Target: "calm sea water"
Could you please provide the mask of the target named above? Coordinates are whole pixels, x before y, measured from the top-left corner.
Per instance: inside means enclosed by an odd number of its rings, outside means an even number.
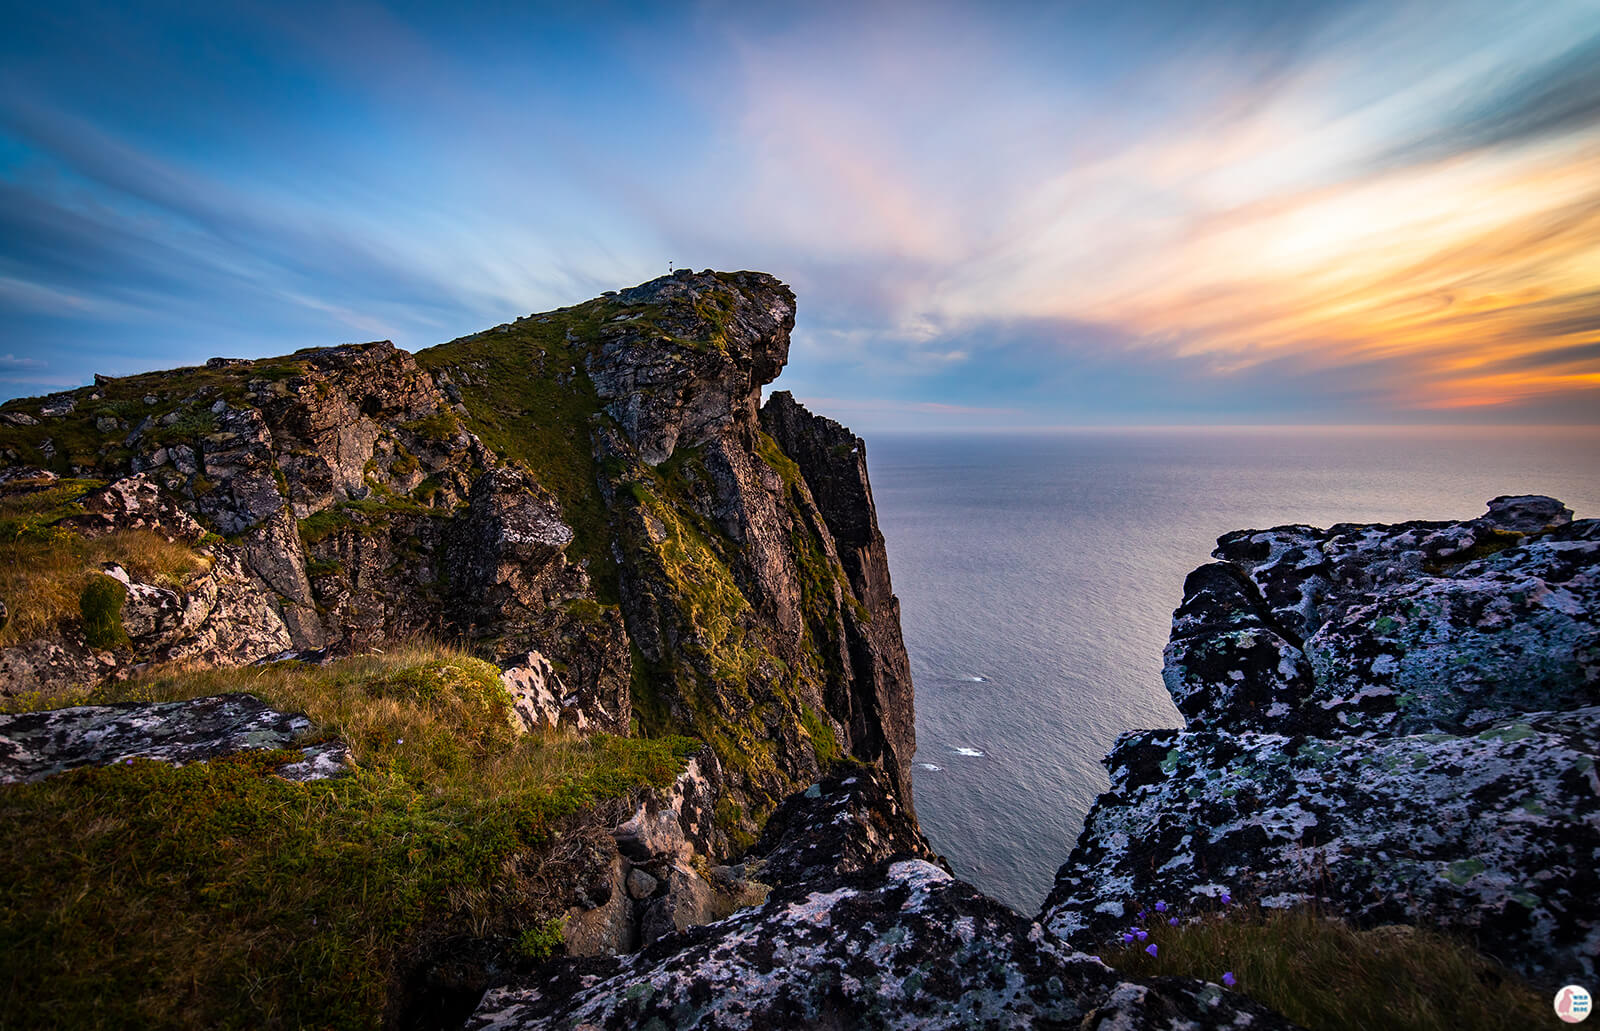
[[[1229,530],[1289,523],[1384,522],[1475,517],[1498,494],[1543,493],[1559,497],[1581,517],[1600,515],[1600,430],[1307,430],[1076,431],[1034,435],[945,437],[873,434],[868,447],[870,470],[915,679],[919,746],[914,781],[919,817],[928,836],[962,876],[1026,914],[1036,910],[1073,845],[1089,808],[1108,781],[1100,760],[1122,730],[1182,725],[1160,681],[1161,653],[1186,572],[1208,560],[1216,537]]]

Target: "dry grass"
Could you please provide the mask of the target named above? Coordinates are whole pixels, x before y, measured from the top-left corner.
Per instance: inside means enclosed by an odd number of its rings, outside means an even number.
[[[82,591],[107,562],[122,565],[136,580],[179,589],[188,577],[209,567],[210,558],[180,542],[170,542],[156,533],[143,530],[125,530],[92,539],[59,528],[37,527],[0,539],[0,597],[7,605],[10,617],[0,632],[0,648],[52,633],[62,622],[77,618]]]
[[[1112,967],[1134,976],[1183,975],[1218,983],[1231,972],[1236,989],[1314,1031],[1510,1031],[1550,1023],[1548,1001],[1515,975],[1460,941],[1424,929],[1398,927],[1361,931],[1311,910],[1257,911],[1237,906],[1173,928],[1164,922],[1172,914],[1147,912],[1148,922],[1139,925],[1150,937],[1102,954]],[[1155,958],[1143,951],[1153,944],[1158,948]]]
[[[114,701],[171,701],[229,692],[247,691],[281,710],[305,713],[326,737],[336,737],[348,743],[359,765],[386,768],[435,794],[453,790],[467,796],[493,796],[591,774],[594,751],[584,743],[562,735],[516,735],[509,702],[495,667],[455,646],[420,640],[380,653],[348,658],[323,667],[294,661],[233,669],[205,669],[167,672],[82,693],[65,704]]]

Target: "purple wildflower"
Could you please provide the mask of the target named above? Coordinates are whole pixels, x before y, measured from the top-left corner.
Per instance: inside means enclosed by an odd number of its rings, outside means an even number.
[[[1224,973],[1222,976],[1222,983],[1226,986],[1230,988],[1234,987],[1236,983],[1236,979],[1233,973],[1230,971]]]
[[[1176,916],[1168,919],[1169,926],[1174,926],[1174,927],[1179,925],[1179,920]]]
[[[1135,940],[1133,933],[1125,933],[1122,937],[1125,944],[1131,944]]]
[[[1154,907],[1157,912],[1166,912],[1166,906],[1163,901],[1158,901]]]
[[[1136,931],[1135,935],[1139,941],[1145,941],[1148,937],[1147,932],[1141,929]]]
[[[1226,892],[1224,892],[1221,896],[1220,900],[1224,906],[1232,903],[1231,895]]]
[[[1151,943],[1144,951],[1154,958],[1157,955],[1158,949],[1156,944]]]

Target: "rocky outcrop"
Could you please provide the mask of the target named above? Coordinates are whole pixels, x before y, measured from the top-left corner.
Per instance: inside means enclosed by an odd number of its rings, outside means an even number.
[[[1156,901],[1193,913],[1225,893],[1275,908],[1313,902],[1358,924],[1411,923],[1439,926],[1473,937],[1485,951],[1542,983],[1592,979],[1600,946],[1597,869],[1600,859],[1600,722],[1600,520],[1570,521],[1571,513],[1550,498],[1495,498],[1485,516],[1464,522],[1243,531],[1222,536],[1215,554],[1221,561],[1192,573],[1174,618],[1164,677],[1189,727],[1124,735],[1107,760],[1113,785],[1098,802],[1042,913],[1050,928],[1083,948],[1117,935],[1133,911]]]
[[[0,650],[0,695],[88,688],[172,661],[231,666],[290,651],[349,655],[420,635],[461,641],[507,670],[526,725],[584,732],[679,731],[710,741],[727,769],[723,824],[744,845],[778,801],[846,755],[885,766],[909,810],[908,760],[914,748],[910,675],[859,440],[781,395],[763,429],[760,391],[785,365],[796,304],[788,287],[762,273],[682,272],[580,305],[532,316],[411,356],[386,342],[313,349],[263,361],[219,360],[200,368],[96,380],[94,387],[4,405],[0,459],[98,483],[63,510],[40,511],[40,528],[90,538],[136,530],[187,543],[208,568],[164,579],[123,560],[125,638],[91,636],[70,612],[50,629]]]
[[[795,323],[795,299],[790,290],[771,276],[749,272],[722,274],[684,271],[620,292],[614,303],[625,309],[600,326],[597,345],[587,352],[585,366],[598,398],[645,461],[654,467],[669,458],[678,446],[693,447],[716,441],[730,431],[747,433],[755,423],[760,387],[777,376],[788,359],[789,334]]]
[[[203,761],[247,750],[297,750],[303,758],[287,760],[276,772],[287,779],[305,781],[337,776],[348,768],[349,750],[342,742],[328,741],[299,747],[297,742],[313,728],[306,716],[278,712],[248,694],[227,694],[176,702],[84,706],[18,714],[0,714],[0,784],[35,781],[76,767],[148,760],[177,765]]]
[[[964,1028],[1082,1027],[1094,1029],[1287,1028],[1291,1025],[1245,998],[1198,981],[1171,978],[1145,983],[1125,981],[1094,957],[1073,952],[1052,935],[923,858],[927,845],[893,805],[886,781],[866,774],[830,780],[786,803],[762,868],[782,881],[760,905],[737,910],[722,921],[663,936],[633,955],[562,960],[487,993],[467,1025],[468,1029],[613,1028],[751,1029],[785,1027]],[[812,818],[832,815],[834,824],[816,825]]]

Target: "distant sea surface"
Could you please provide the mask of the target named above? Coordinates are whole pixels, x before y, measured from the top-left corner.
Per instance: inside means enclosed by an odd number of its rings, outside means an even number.
[[[1109,782],[1100,761],[1121,731],[1182,725],[1160,681],[1162,651],[1187,572],[1208,560],[1216,537],[1230,530],[1299,522],[1312,524],[1472,518],[1497,494],[1541,493],[1559,497],[1581,518],[1600,515],[1600,430],[1499,429],[1273,430],[1090,430],[1004,436],[869,435],[870,473],[915,679],[918,744],[913,786],[922,827],[960,875],[1027,915],[1036,910],[1075,843],[1088,809]]]

